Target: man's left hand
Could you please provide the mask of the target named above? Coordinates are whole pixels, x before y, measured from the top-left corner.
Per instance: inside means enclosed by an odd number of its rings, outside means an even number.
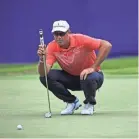
[[[86,79],[88,74],[95,72],[95,68],[91,67],[93,68],[88,68],[83,70],[80,74],[80,80],[85,80]]]

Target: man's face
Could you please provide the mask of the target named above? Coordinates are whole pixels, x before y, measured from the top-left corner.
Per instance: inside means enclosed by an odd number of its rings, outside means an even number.
[[[53,34],[54,36],[55,41],[62,47],[64,48],[65,45],[66,47],[69,39],[68,32],[55,31]]]

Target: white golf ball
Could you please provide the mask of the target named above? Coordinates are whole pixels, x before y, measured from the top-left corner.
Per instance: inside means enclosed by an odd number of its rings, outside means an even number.
[[[17,129],[20,130],[22,130],[22,125],[17,125]]]

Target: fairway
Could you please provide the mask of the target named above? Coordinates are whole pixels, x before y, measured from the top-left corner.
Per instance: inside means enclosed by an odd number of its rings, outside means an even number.
[[[110,77],[105,79],[104,85],[97,93],[97,104],[95,108],[96,112],[93,116],[84,116],[80,115],[81,109],[77,110],[74,115],[66,116],[61,116],[60,111],[67,106],[63,102],[59,100],[52,94],[50,94],[52,111],[53,114],[51,119],[44,118],[45,112],[48,112],[48,107],[46,90],[40,83],[36,75],[29,76],[1,76],[0,79],[0,138],[16,138],[14,137],[22,138],[39,138],[43,137],[64,138],[68,137],[75,138],[88,138],[86,137],[95,138],[137,138],[137,103],[138,105],[137,77],[124,77],[120,76],[116,78]],[[85,99],[82,91],[78,92],[71,92],[78,96],[81,102]],[[17,130],[16,127],[19,123],[23,126],[23,130]]]

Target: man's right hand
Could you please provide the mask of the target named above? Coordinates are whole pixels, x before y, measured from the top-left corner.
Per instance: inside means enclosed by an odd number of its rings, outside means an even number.
[[[43,55],[45,55],[46,45],[42,46],[43,45],[39,45],[39,47],[37,53],[41,61],[43,59]]]
[[[37,53],[40,59],[38,66],[38,71],[41,77],[44,77],[45,75],[44,66],[44,62],[43,55],[46,55],[46,45],[42,46],[43,45],[39,45],[39,47]],[[46,64],[47,74],[49,72],[52,66],[48,64]],[[45,60],[46,60],[46,59],[45,58]]]

